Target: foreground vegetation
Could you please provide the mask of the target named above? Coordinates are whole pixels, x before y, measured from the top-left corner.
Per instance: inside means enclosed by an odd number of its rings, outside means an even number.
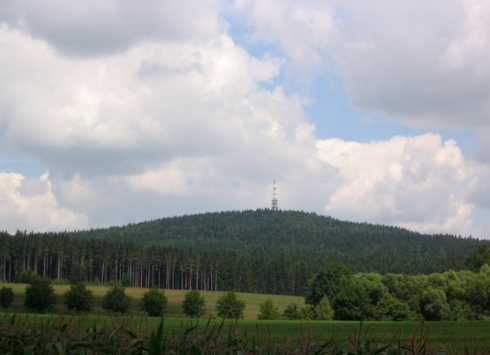
[[[420,323],[392,323],[312,322],[308,324],[295,321],[268,321],[262,322],[247,320],[231,321],[207,319],[183,321],[179,318],[165,318],[162,322],[159,318],[100,316],[65,316],[4,314],[0,319],[0,354],[84,354],[93,352],[111,354],[223,354],[227,353],[244,354],[390,354],[488,354],[490,349],[484,344],[490,340],[487,330],[488,323],[466,322],[463,328],[460,323],[452,322],[443,324],[436,322],[428,324]]]

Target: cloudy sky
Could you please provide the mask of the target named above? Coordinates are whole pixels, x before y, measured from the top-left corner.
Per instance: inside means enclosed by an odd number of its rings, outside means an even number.
[[[277,179],[279,206],[283,209],[311,211],[341,219],[401,226],[426,233],[446,233],[490,239],[490,3],[486,0],[341,0],[220,0],[103,0],[2,0],[0,11],[0,230],[53,231],[103,227],[183,214],[270,207],[273,180]]]

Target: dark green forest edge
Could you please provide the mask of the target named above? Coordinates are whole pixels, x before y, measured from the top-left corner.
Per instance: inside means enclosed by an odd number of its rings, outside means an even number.
[[[320,304],[328,315],[330,305],[335,309],[335,319],[385,319],[397,320],[425,318],[431,320],[483,319],[490,311],[490,269],[487,264],[490,254],[487,243],[477,239],[443,235],[424,235],[396,227],[348,222],[305,212],[258,210],[254,211],[210,213],[162,219],[120,227],[84,231],[57,233],[34,233],[18,232],[13,236],[6,233],[0,233],[0,277],[7,282],[16,282],[30,273],[62,282],[83,265],[84,277],[88,282],[106,284],[130,279],[133,285],[139,287],[157,287],[169,289],[234,290],[241,292],[294,295],[306,295],[307,308],[300,310],[291,309],[290,317],[316,318],[321,309],[316,309]],[[341,309],[351,309],[343,315]]]

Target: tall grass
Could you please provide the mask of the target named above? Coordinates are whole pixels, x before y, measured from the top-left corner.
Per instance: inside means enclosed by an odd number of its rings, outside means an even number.
[[[364,330],[361,322],[360,327],[343,339],[337,334],[321,334],[313,337],[311,325],[301,325],[301,335],[298,341],[288,337],[275,339],[273,328],[266,332],[257,331],[250,333],[239,331],[236,325],[227,326],[224,320],[220,323],[213,325],[210,319],[203,321],[199,324],[195,321],[181,322],[179,327],[165,328],[165,321],[163,317],[157,329],[152,331],[146,317],[121,316],[111,316],[107,322],[98,317],[90,322],[86,316],[54,315],[47,319],[38,320],[36,315],[5,314],[0,321],[0,354],[75,354],[79,355],[90,354],[150,354],[187,354],[191,355],[206,354],[243,354],[352,355],[364,355],[473,354],[490,354],[489,348],[475,341],[470,347],[462,349],[458,348],[458,339],[446,342],[444,346],[435,341],[429,341],[429,331],[422,322],[406,337],[400,332],[390,336],[386,336],[380,341],[372,341],[368,327]]]

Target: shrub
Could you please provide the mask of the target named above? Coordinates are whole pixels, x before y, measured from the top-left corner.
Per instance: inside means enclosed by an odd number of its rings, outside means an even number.
[[[389,292],[381,299],[376,308],[375,315],[375,319],[382,321],[403,321],[407,320],[411,318],[412,313],[409,306],[407,302],[398,299],[393,297]]]
[[[222,318],[235,318],[233,319],[243,318],[243,313],[246,304],[245,301],[238,299],[235,291],[230,291],[218,299],[216,305],[216,309],[218,312],[218,316]]]
[[[36,278],[26,287],[25,294],[25,300],[24,305],[28,308],[37,312],[42,312],[42,311],[51,309],[55,306],[56,302],[56,297],[53,288],[49,279]]]
[[[89,312],[91,311],[94,297],[92,291],[87,289],[85,283],[80,282],[75,285],[71,285],[69,290],[64,294],[64,303],[68,310],[74,309],[75,311],[80,312],[84,311]]]
[[[286,308],[283,313],[283,316],[291,320],[297,319],[301,319],[301,317],[299,313],[298,305],[294,303],[290,303]]]
[[[14,295],[12,288],[3,287],[0,291],[0,303],[1,307],[5,308],[9,308],[12,303],[13,303]]]
[[[154,317],[161,317],[165,311],[167,303],[167,298],[164,293],[165,292],[159,290],[157,286],[155,286],[144,294],[141,303],[141,310],[147,312],[149,316]]]
[[[315,319],[315,312],[314,307],[308,304],[307,305],[299,310],[298,314],[300,319],[305,320],[310,320]]]
[[[314,308],[315,314],[315,318],[319,320],[331,320],[333,317],[333,311],[329,301],[328,296],[324,296],[318,305]]]
[[[270,320],[278,319],[280,314],[278,308],[273,304],[272,300],[268,299],[264,303],[259,305],[260,309],[260,312],[258,316],[258,319],[272,319]]]
[[[15,282],[18,283],[22,283],[29,284],[40,277],[31,269],[27,269],[25,270],[22,268],[15,276]]]
[[[86,273],[85,266],[78,264],[74,264],[72,268],[71,272],[68,278],[69,283],[74,285],[75,284],[86,281]]]
[[[322,300],[325,295],[332,299],[347,285],[348,285],[352,276],[350,271],[343,263],[329,263],[326,267],[319,270],[308,283],[308,290],[305,299],[305,303],[313,306],[314,307]]]
[[[130,275],[126,273],[123,276],[122,280],[121,282],[122,286],[127,287],[131,287],[133,286],[133,282]]]
[[[201,296],[200,292],[196,290],[193,290],[186,293],[183,301],[181,305],[184,313],[185,314],[191,317],[199,317],[203,316],[206,312],[205,304],[205,300],[203,296]]]
[[[332,306],[334,310],[334,320],[366,320],[374,315],[375,308],[372,304],[367,290],[359,284],[352,284],[345,288],[333,299]]]
[[[103,298],[102,308],[106,310],[116,312],[125,313],[129,310],[131,306],[131,302],[132,298],[128,295],[126,295],[124,287],[117,285],[109,289],[106,294]]]

